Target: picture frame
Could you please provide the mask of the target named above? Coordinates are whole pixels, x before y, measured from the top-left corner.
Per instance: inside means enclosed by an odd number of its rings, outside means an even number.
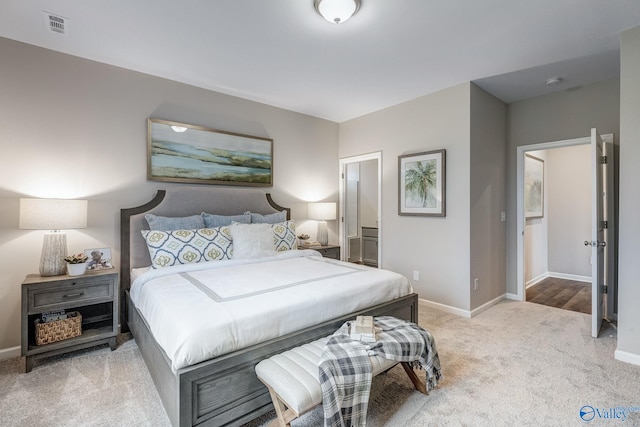
[[[436,150],[402,155],[398,157],[399,188],[398,193],[398,214],[409,216],[429,216],[442,217],[446,216],[446,149]]]
[[[88,257],[87,266],[87,271],[102,270],[113,268],[111,253],[111,248],[92,248],[90,249],[85,249],[84,254]]]
[[[524,166],[524,206],[526,219],[544,218],[544,160],[525,153]]]
[[[157,119],[148,118],[147,180],[168,182],[268,187],[273,185],[273,140],[265,138],[218,130],[195,125]]]

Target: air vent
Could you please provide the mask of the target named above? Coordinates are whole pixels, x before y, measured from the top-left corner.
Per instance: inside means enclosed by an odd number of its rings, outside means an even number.
[[[45,21],[45,25],[47,29],[53,32],[63,35],[68,35],[68,30],[69,20],[66,18],[43,10]]]

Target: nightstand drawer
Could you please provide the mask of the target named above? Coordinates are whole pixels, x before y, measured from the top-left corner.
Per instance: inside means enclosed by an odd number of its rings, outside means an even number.
[[[29,312],[46,309],[50,306],[56,306],[61,304],[76,303],[84,303],[102,299],[109,299],[113,298],[113,287],[110,281],[101,281],[97,282],[68,285],[46,289],[31,290],[28,292]]]

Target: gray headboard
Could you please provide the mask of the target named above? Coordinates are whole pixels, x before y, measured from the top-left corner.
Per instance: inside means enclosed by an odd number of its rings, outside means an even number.
[[[124,291],[129,289],[131,268],[143,267],[151,264],[149,253],[145,242],[140,231],[149,228],[144,216],[149,212],[157,215],[175,217],[192,215],[204,212],[221,215],[230,215],[241,214],[247,211],[264,214],[287,211],[287,219],[290,219],[290,209],[278,205],[271,199],[270,194],[258,189],[253,189],[221,187],[188,187],[175,187],[165,190],[159,190],[153,199],[144,205],[132,208],[121,209],[121,266],[120,271],[121,287],[121,302],[124,301]],[[125,304],[120,304],[123,309]]]

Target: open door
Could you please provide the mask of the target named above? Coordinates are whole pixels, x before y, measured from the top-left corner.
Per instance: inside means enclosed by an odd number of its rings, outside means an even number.
[[[585,245],[591,246],[592,278],[592,336],[598,338],[604,315],[605,269],[605,249],[606,245],[605,236],[605,211],[604,213],[606,190],[605,192],[604,172],[607,156],[605,144],[595,128],[591,129],[592,171],[592,230],[591,241],[585,241]]]

